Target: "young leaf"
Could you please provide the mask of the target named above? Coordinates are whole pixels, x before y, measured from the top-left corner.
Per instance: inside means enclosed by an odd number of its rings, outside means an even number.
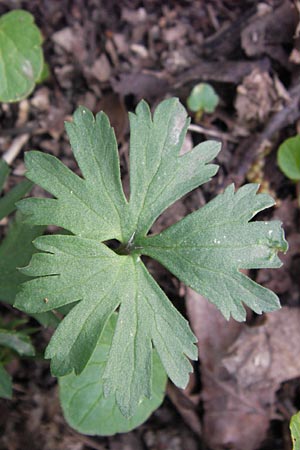
[[[46,351],[46,357],[52,359],[51,366],[54,375],[63,376],[74,370],[77,375],[84,370],[111,315],[118,309],[118,319],[102,380],[105,397],[114,394],[121,412],[128,417],[134,415],[142,398],[151,398],[152,349],[154,345],[168,375],[177,386],[186,387],[191,366],[188,360],[197,358],[196,340],[186,321],[172,305],[166,296],[148,272],[140,259],[140,254],[149,254],[162,261],[182,279],[193,285],[219,305],[227,317],[231,314],[240,319],[244,318],[243,300],[257,311],[268,310],[278,306],[277,297],[240,274],[237,270],[242,267],[276,267],[280,264],[276,256],[277,250],[287,249],[278,223],[263,224],[247,223],[255,213],[273,204],[268,196],[255,195],[256,188],[252,186],[242,188],[234,195],[232,187],[200,211],[193,214],[157,237],[144,237],[158,215],[173,202],[209,179],[216,171],[216,166],[207,163],[219,152],[219,144],[209,142],[200,145],[180,157],[180,150],[188,124],[185,110],[176,99],[169,99],[159,105],[152,119],[146,102],[140,102],[131,120],[130,181],[131,192],[129,202],[125,199],[121,186],[116,142],[106,117],[102,112],[94,118],[86,108],[80,108],[75,114],[73,123],[67,126],[75,156],[84,178],[75,175],[54,157],[37,152],[31,152],[26,156],[27,176],[53,194],[53,199],[25,199],[18,204],[30,223],[44,225],[51,223],[71,231],[73,235],[42,236],[34,244],[41,253],[35,254],[23,273],[35,278],[25,283],[17,297],[16,306],[29,313],[41,313],[77,302],[58,327]],[[101,242],[110,239],[120,240],[120,247],[114,252]],[[226,306],[219,298],[223,289],[233,289],[233,298],[225,291]],[[224,237],[228,236],[228,245],[218,246]],[[203,267],[198,262],[202,257]]]
[[[12,397],[12,381],[11,377],[5,369],[2,363],[0,363],[0,398],[11,399]]]
[[[9,348],[13,350],[23,357],[23,355],[30,356],[34,356],[35,352],[34,348],[31,343],[29,336],[24,333],[25,332],[19,331],[9,330],[0,328],[0,346],[4,346]]]
[[[206,83],[200,83],[193,87],[190,95],[187,100],[187,104],[189,109],[194,112],[199,112],[204,111],[210,113],[214,112],[215,109],[219,102],[219,98],[214,89],[210,84]]]
[[[33,239],[43,233],[44,228],[37,226],[31,226],[25,223],[21,214],[17,214],[13,222],[9,227],[5,239],[1,242],[0,249],[0,300],[7,303],[13,304],[17,292],[20,284],[28,278],[22,274],[17,268],[28,264],[32,254],[36,251],[32,244]],[[19,200],[23,195],[29,191],[32,186],[32,182],[25,180],[16,186],[4,196],[0,200],[0,220],[15,210],[15,202]],[[46,326],[57,326],[58,320],[52,312],[34,316],[42,324]],[[9,166],[4,160],[0,160],[0,191],[2,191],[5,181],[10,172]]]
[[[30,226],[23,223],[21,215],[17,215],[15,219],[9,227],[7,235],[0,245],[0,300],[13,304],[20,284],[29,279],[16,268],[27,265],[32,255],[36,250],[32,243],[35,238],[43,233],[44,227]]]
[[[300,412],[297,412],[299,413],[293,415],[290,422],[290,428],[292,440],[293,448],[293,450],[300,450]]]
[[[10,172],[9,165],[2,159],[0,159],[0,192],[2,192],[4,185],[5,182]]]
[[[298,135],[285,140],[280,146],[278,152],[277,158],[278,164],[283,173],[290,179],[294,181],[300,181],[300,135]]]
[[[15,10],[0,16],[0,52],[1,56],[0,61],[0,101],[5,102],[13,102],[18,101],[28,96],[35,86],[36,81],[39,77],[43,67],[43,55],[41,47],[42,41],[42,37],[39,29],[34,23],[34,19],[32,15],[26,11],[22,10]]]
[[[8,215],[15,210],[15,203],[19,200],[29,191],[32,186],[31,182],[27,180],[24,180],[12,189],[4,196],[0,198],[0,220]],[[0,159],[0,193],[2,192],[5,182],[10,172],[10,169],[7,163],[2,159]]]
[[[59,387],[60,399],[65,418],[70,425],[78,431],[85,434],[94,435],[112,435],[116,433],[120,433],[127,432],[144,422],[149,416],[163,401],[166,382],[166,374],[156,353],[152,351],[153,355],[152,398],[148,399],[144,398],[138,406],[136,411],[133,417],[128,419],[124,417],[118,409],[114,394],[104,398],[103,391],[103,381],[102,377],[109,357],[109,353],[113,337],[118,315],[114,314],[105,327],[103,334],[97,344],[89,362],[82,373],[77,376],[73,373],[59,378]]]
[[[18,201],[32,188],[32,184],[29,180],[24,180],[12,188],[4,197],[0,198],[0,220],[8,215],[16,209],[15,203]]]
[[[257,313],[278,309],[280,305],[277,296],[269,290],[260,286],[241,273],[238,269],[268,268],[274,268],[282,266],[276,252],[287,250],[287,244],[284,238],[280,222],[276,221],[268,222],[248,222],[256,213],[274,204],[273,198],[266,194],[255,194],[259,186],[250,184],[240,188],[235,194],[233,185],[229,186],[224,192],[199,210],[191,214],[158,235],[137,240],[136,246],[142,247],[141,252],[156,259],[164,265],[181,280],[189,286],[206,297],[216,305],[228,320],[231,314],[237,321],[245,320],[246,314],[243,302]]]

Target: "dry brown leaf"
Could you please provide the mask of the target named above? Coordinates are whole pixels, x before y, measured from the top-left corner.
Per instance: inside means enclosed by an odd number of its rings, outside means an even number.
[[[156,72],[144,71],[146,72],[137,72],[125,73],[121,74],[119,80],[112,80],[112,85],[115,92],[119,93],[123,97],[130,94],[134,94],[137,100],[144,99],[148,100],[148,101],[162,97],[168,91],[169,85],[168,81],[164,77],[162,73]]]
[[[199,415],[197,413],[197,406],[192,400],[191,396],[183,390],[180,389],[171,383],[168,383],[167,390],[167,394],[185,422],[193,431],[197,436],[202,436],[202,428]]]
[[[278,311],[264,315],[264,320],[260,325],[252,327],[234,322],[226,322],[214,306],[209,304],[203,297],[189,290],[187,296],[187,310],[195,333],[197,337],[201,364],[201,372],[203,388],[202,395],[204,406],[203,433],[209,446],[215,449],[250,450],[257,449],[265,437],[271,419],[274,414],[274,405],[276,398],[276,392],[282,382],[300,376],[300,313],[299,309],[283,308]]]
[[[89,68],[85,68],[85,75],[88,81],[91,76],[93,77],[100,82],[104,82],[109,80],[111,76],[111,66],[107,57],[103,52],[100,57],[96,60],[90,69]]]
[[[285,0],[278,4],[277,8],[270,8],[266,14],[261,15],[260,11],[253,18],[249,25],[244,28],[241,34],[241,39],[242,47],[248,56],[252,57],[267,54],[272,58],[280,60],[283,62],[285,54],[281,45],[291,43],[297,24],[297,16],[295,7],[292,2]]]
[[[254,69],[251,73],[244,78],[242,84],[237,87],[237,96],[235,102],[235,107],[238,114],[239,124],[245,125],[253,128],[267,120],[272,112],[280,110],[283,105],[283,100],[281,96],[278,92],[277,86],[274,81],[266,71],[262,71],[259,69]]]
[[[110,119],[110,122],[115,131],[118,142],[122,141],[127,130],[129,125],[128,119],[128,115],[123,101],[121,97],[117,94],[113,93],[106,93],[99,101],[96,106],[96,111],[104,111]]]

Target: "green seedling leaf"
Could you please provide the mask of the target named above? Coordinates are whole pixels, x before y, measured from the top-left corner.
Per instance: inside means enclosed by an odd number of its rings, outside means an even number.
[[[227,319],[231,316],[239,321],[245,320],[246,312],[243,303],[247,305],[257,313],[265,311],[272,311],[280,307],[278,298],[273,292],[260,286],[241,273],[238,269],[249,269],[270,267],[274,268],[282,266],[276,252],[287,250],[287,244],[284,238],[280,222],[248,222],[256,213],[274,204],[273,198],[266,194],[256,194],[258,186],[253,183],[240,188],[235,194],[233,185],[229,186],[224,192],[199,210],[191,214],[159,235],[138,240],[136,245],[143,247],[142,253],[155,258],[164,265],[182,281],[213,302]]]
[[[192,90],[190,95],[187,100],[187,104],[189,109],[194,112],[199,112],[203,111],[209,113],[213,113],[219,101],[219,98],[212,86],[206,83],[198,83]]]
[[[0,198],[0,221],[16,209],[15,203],[23,197],[32,187],[32,182],[25,180],[17,185],[12,189],[4,196]],[[0,161],[0,193],[2,193],[6,179],[10,173],[10,169],[7,163],[2,159]]]
[[[15,219],[9,227],[7,235],[0,245],[0,301],[10,304],[14,303],[16,295],[20,288],[21,283],[29,279],[27,276],[22,274],[18,268],[22,267],[28,264],[32,256],[37,251],[31,242],[44,232],[44,227],[29,225],[23,222],[23,218],[21,214],[17,214]],[[52,327],[56,328],[60,321],[52,312],[48,312],[41,314],[31,314],[35,319],[45,327]]]
[[[19,284],[26,279],[16,268],[26,265],[29,261],[35,249],[32,244],[33,239],[43,232],[43,228],[30,226],[23,223],[21,214],[18,214],[12,225],[9,228],[6,238],[1,242],[0,251],[0,299],[12,304],[15,298],[16,293]],[[0,198],[0,220],[10,213],[14,211],[16,202],[22,198],[30,189],[33,184],[29,181],[25,180],[19,184],[4,196]],[[0,160],[0,191],[2,191],[5,182],[10,172],[10,168],[4,160]]]
[[[13,102],[18,101],[28,96],[34,88],[36,81],[40,76],[43,66],[42,37],[39,29],[34,23],[34,19],[32,15],[26,11],[20,10],[15,10],[0,16],[0,101],[5,102]]]
[[[52,374],[62,377],[74,371],[79,375],[87,365],[110,317],[118,310],[118,318],[102,379],[104,397],[114,395],[120,411],[127,417],[133,417],[141,400],[152,396],[152,353],[154,347],[170,379],[179,387],[185,387],[192,369],[189,359],[197,359],[196,339],[185,320],[174,307],[149,273],[141,260],[141,254],[149,255],[161,261],[180,278],[206,295],[220,308],[227,318],[231,314],[241,321],[245,315],[243,303],[248,304],[257,312],[279,308],[278,298],[240,273],[239,268],[278,267],[280,263],[276,255],[287,246],[278,222],[247,223],[257,212],[274,204],[268,195],[256,195],[256,186],[250,185],[240,189],[235,195],[232,186],[201,210],[193,214],[156,237],[146,236],[152,224],[165,208],[187,193],[210,179],[217,172],[217,166],[208,163],[217,155],[220,145],[210,141],[199,145],[182,156],[180,151],[188,124],[185,110],[175,98],[160,103],[152,118],[148,105],[142,101],[130,117],[131,131],[130,170],[130,199],[126,199],[122,189],[116,140],[105,113],[100,113],[94,118],[91,112],[81,106],[75,113],[73,123],[66,125],[75,156],[82,173],[82,178],[76,175],[54,157],[36,151],[26,154],[27,177],[51,193],[55,198],[37,198],[25,199],[18,204],[28,223],[39,225],[53,224],[69,230],[73,235],[41,236],[33,242],[39,253],[34,254],[29,265],[22,270],[23,274],[34,278],[24,283],[15,305],[30,314],[47,312],[68,305],[74,306],[59,325],[46,350],[46,357],[51,359]],[[121,242],[115,252],[104,243],[111,238]]]
[[[166,374],[158,357],[156,352],[152,351],[153,357],[152,392],[151,399],[144,398],[138,406],[136,411],[132,418],[127,419],[120,412],[114,395],[104,396],[103,391],[103,376],[108,359],[117,320],[117,316],[115,313],[110,319],[106,326],[102,335],[96,346],[94,351],[83,372],[77,376],[73,373],[59,378],[59,386],[60,400],[64,415],[68,423],[74,428],[81,433],[91,435],[110,435],[127,432],[143,423],[155,409],[159,407],[163,400],[166,383]]]
[[[17,331],[4,329],[0,329],[0,346],[4,346],[9,348],[17,353],[22,356],[34,356],[35,352],[28,335],[21,331]]]
[[[4,187],[5,182],[10,172],[9,165],[2,159],[0,159],[0,193],[1,193]]]
[[[278,152],[277,158],[278,164],[282,172],[290,179],[294,181],[300,181],[300,135],[298,135],[285,140],[280,146]]]
[[[8,215],[16,209],[15,203],[18,201],[31,189],[32,185],[31,181],[25,180],[24,180],[17,185],[8,192],[4,197],[0,198],[0,220]]]
[[[293,446],[293,450],[300,450],[300,412],[297,412],[299,413],[293,415],[290,422],[290,427],[292,442]]]
[[[3,366],[4,365],[0,363],[0,398],[11,399],[12,397],[12,381],[11,377],[8,373]]]
[[[31,258],[32,254],[36,252],[36,250],[32,243],[35,238],[43,233],[44,227],[33,226],[23,223],[21,215],[17,215],[17,216],[10,226],[6,238],[1,242],[0,251],[0,300],[13,304],[20,284],[26,280],[29,279],[16,268],[26,266]]]
[[[32,244],[33,239],[42,234],[45,227],[38,226],[34,226],[24,223],[22,215],[18,213],[9,228],[6,237],[1,243],[0,248],[0,300],[6,303],[13,304],[20,284],[28,278],[22,274],[17,268],[28,264],[32,255],[36,250]],[[15,202],[19,200],[32,188],[32,182],[25,180],[16,186],[4,196],[0,198],[0,220],[15,210]],[[52,326],[56,327],[59,321],[52,312],[34,316],[43,326]],[[0,160],[0,191],[2,191],[5,182],[10,172],[9,166],[4,160]]]

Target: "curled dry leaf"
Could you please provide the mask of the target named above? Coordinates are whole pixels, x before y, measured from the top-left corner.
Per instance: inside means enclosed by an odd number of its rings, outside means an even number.
[[[237,96],[235,102],[235,107],[237,111],[240,124],[253,128],[267,120],[272,112],[280,110],[283,104],[282,97],[277,88],[275,82],[267,72],[256,68],[244,78],[242,84],[239,85],[237,89]]]

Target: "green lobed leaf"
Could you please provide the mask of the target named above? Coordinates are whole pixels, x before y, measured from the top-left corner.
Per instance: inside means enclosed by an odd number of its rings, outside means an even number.
[[[5,369],[3,365],[3,364],[0,363],[0,398],[11,399],[12,397],[12,381],[11,377]]]
[[[32,244],[32,240],[41,234],[43,231],[43,227],[34,227],[26,225],[22,222],[22,219],[19,215],[10,226],[6,238],[1,242],[0,251],[0,300],[6,301],[8,303],[12,304],[15,298],[19,284],[29,279],[25,276],[16,268],[28,264],[32,255],[36,250]]]
[[[43,233],[45,227],[37,226],[33,226],[25,223],[21,214],[17,214],[13,221],[9,226],[6,236],[0,246],[0,300],[6,303],[13,304],[21,283],[29,279],[17,269],[29,263],[32,254],[37,251],[31,243],[35,238]],[[21,183],[0,200],[0,216],[2,211],[1,208],[1,201],[4,200],[6,206],[10,205],[8,210],[12,211],[16,207],[9,201],[13,198],[18,199],[33,186],[31,182],[26,181]],[[34,315],[34,318],[39,321],[42,325],[56,327],[59,321],[55,315],[51,312],[47,312],[40,315]],[[10,192],[15,192],[10,197]],[[10,200],[6,201],[7,196]]]
[[[15,205],[31,188],[32,187],[32,183],[28,180],[24,180],[17,185],[8,192],[4,197],[0,198],[0,220],[8,215],[15,210],[16,206]]]
[[[22,10],[15,10],[0,16],[0,52],[1,56],[0,61],[0,101],[5,102],[13,102],[18,101],[29,95],[41,73],[43,66],[42,37],[39,29],[34,23],[34,19],[32,15],[26,11]]]
[[[189,109],[194,112],[203,111],[210,113],[214,112],[215,109],[219,102],[219,98],[214,89],[210,84],[206,83],[200,83],[193,87],[190,95],[187,100],[187,104]]]
[[[148,105],[142,101],[131,116],[130,183],[130,200],[126,200],[122,190],[116,141],[106,116],[101,112],[94,118],[86,108],[79,108],[74,115],[74,122],[66,126],[83,179],[74,174],[57,159],[39,152],[31,152],[26,155],[27,177],[51,193],[56,198],[25,199],[18,204],[30,224],[53,224],[71,231],[73,235],[40,236],[34,243],[39,251],[22,273],[35,278],[25,283],[17,297],[16,306],[30,314],[42,313],[75,304],[57,328],[46,351],[46,357],[52,359],[51,366],[54,375],[63,376],[75,370],[76,375],[84,370],[110,317],[118,309],[118,320],[102,381],[105,396],[114,395],[122,414],[129,417],[134,415],[142,398],[151,398],[152,348],[154,346],[168,375],[177,386],[185,387],[192,367],[188,359],[197,359],[196,339],[185,320],[174,307],[146,269],[140,258],[141,254],[150,255],[161,261],[178,276],[215,302],[227,317],[231,314],[238,319],[243,319],[245,314],[242,302],[249,304],[258,312],[278,307],[277,297],[241,274],[238,268],[261,267],[278,267],[280,263],[276,255],[279,250],[287,248],[278,222],[247,223],[257,212],[273,204],[269,196],[256,195],[256,187],[246,186],[235,193],[232,187],[203,208],[156,237],[146,237],[147,232],[158,215],[173,202],[209,179],[217,170],[216,166],[208,163],[219,151],[219,144],[212,142],[201,144],[181,157],[180,151],[188,123],[185,110],[176,99],[169,99],[159,104],[152,119]],[[120,247],[114,252],[101,242],[110,239],[120,240]],[[227,245],[220,245],[225,236]],[[233,289],[232,297],[227,289]]]
[[[79,302],[67,315],[58,327],[46,351],[46,358],[52,358],[51,367],[53,375],[62,376],[69,373],[74,369],[77,374],[82,372],[87,363],[110,316],[119,307],[118,320],[108,361],[103,375],[105,396],[115,392],[117,402],[123,414],[128,417],[133,415],[142,397],[151,397],[152,341],[170,378],[179,386],[185,387],[188,381],[188,374],[193,370],[186,356],[192,359],[197,359],[196,340],[187,323],[173,306],[145,268],[142,262],[138,257],[118,255],[104,245],[94,240],[72,236],[41,236],[35,242],[36,247],[47,253],[38,253],[34,255],[29,266],[21,271],[27,275],[39,277],[25,283],[17,297],[16,306],[21,309],[33,313],[41,313],[75,301]]]
[[[0,328],[0,346],[4,346],[9,348],[13,350],[23,357],[23,355],[30,356],[34,356],[35,352],[34,348],[31,343],[29,336],[22,331],[18,331],[3,329]]]
[[[229,186],[224,192],[199,210],[191,214],[158,235],[148,238],[143,238],[137,241],[137,246],[143,247],[141,252],[156,259],[186,284],[213,302],[228,320],[231,314],[237,321],[245,320],[246,312],[243,303],[247,305],[257,313],[274,310],[280,307],[279,300],[275,294],[269,290],[260,286],[239,271],[239,269],[270,268],[281,267],[281,262],[277,255],[277,251],[287,251],[287,243],[284,239],[281,223],[277,221],[267,222],[248,222],[256,213],[274,204],[273,198],[266,194],[256,194],[258,186],[253,183],[240,188],[235,194],[233,185]]]
[[[80,178],[65,166],[55,157],[39,152],[30,152],[25,155],[26,166],[28,170],[26,176],[54,195],[56,199],[35,198],[27,199],[18,205],[22,212],[27,215],[29,223],[42,225],[53,224],[66,229],[79,236],[92,238],[97,240],[122,239],[121,224],[121,214],[126,202],[121,186],[116,139],[108,120],[104,113],[99,113],[95,120],[91,112],[81,106],[74,115],[74,123],[66,125],[75,156],[85,179]]]
[[[293,446],[293,450],[300,450],[300,412],[297,412],[299,413],[293,415],[290,422],[290,427],[292,442]]]
[[[7,216],[16,209],[15,203],[21,199],[32,187],[32,183],[28,180],[24,180],[12,189],[4,196],[0,197],[0,220]],[[0,159],[0,192],[1,194],[6,180],[10,172],[10,168],[8,164],[2,159]]]
[[[151,399],[144,398],[138,406],[134,415],[129,419],[124,417],[119,410],[114,394],[104,398],[103,389],[103,380],[102,378],[108,358],[118,315],[114,314],[105,327],[103,334],[99,340],[91,357],[83,372],[77,376],[73,373],[59,378],[59,386],[60,400],[65,417],[68,423],[79,432],[91,435],[110,435],[127,432],[144,422],[155,409],[159,407],[163,400],[166,383],[166,374],[156,353],[152,351],[153,355],[152,394]]]
[[[298,135],[285,140],[280,146],[278,151],[277,158],[278,164],[282,172],[290,179],[296,181],[300,181],[300,135]]]
[[[219,153],[221,146],[219,142],[209,141],[199,144],[190,152],[180,155],[180,151],[189,123],[185,109],[175,97],[164,101],[157,107],[152,119],[148,104],[142,100],[137,107],[135,114],[130,113],[130,124],[131,128],[130,141],[130,180],[129,225],[125,222],[127,231],[123,232],[128,240],[133,233],[145,235],[155,220],[166,208],[191,190],[210,180],[212,176],[216,174],[218,166],[208,163]]]

